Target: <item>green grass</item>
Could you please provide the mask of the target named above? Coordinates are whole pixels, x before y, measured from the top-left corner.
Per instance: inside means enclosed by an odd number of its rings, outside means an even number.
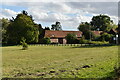
[[[114,75],[114,67],[117,61],[118,46],[103,47],[79,48],[75,48],[68,46],[29,46],[29,49],[27,50],[21,50],[21,47],[19,46],[13,46],[11,47],[2,47],[2,51],[3,51],[2,55],[3,61],[3,77],[7,77],[11,78],[16,77],[20,78],[21,77],[29,78],[33,77],[34,78],[38,77],[41,78],[41,77],[46,78],[52,78],[50,77],[59,78],[76,78],[74,77],[83,78],[98,78],[109,77],[113,77]],[[82,68],[87,65],[88,65],[88,68]]]

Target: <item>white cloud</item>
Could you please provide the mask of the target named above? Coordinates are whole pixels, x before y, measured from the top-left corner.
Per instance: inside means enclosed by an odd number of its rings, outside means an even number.
[[[3,0],[5,1],[1,1],[4,2],[88,2],[88,0]],[[120,0],[89,0],[89,2],[118,2]]]
[[[4,18],[2,17],[7,18],[15,17],[18,13],[12,10],[8,9],[1,9],[0,14],[1,15],[0,18]]]
[[[14,3],[10,2],[12,3],[4,3],[4,5],[9,5],[16,6],[20,5],[21,6],[27,7],[27,10],[30,15],[32,15],[36,23],[37,22],[38,22],[42,24],[43,23],[47,23],[42,26],[49,26],[46,24],[50,23],[49,24],[55,23],[56,21],[60,21],[63,27],[63,29],[77,30],[77,28],[81,21],[84,22],[90,22],[92,17],[92,16],[96,16],[96,15],[101,13],[104,14],[108,14],[114,21],[115,22],[117,23],[117,15],[116,17],[117,13],[117,8],[116,3],[90,3],[86,2],[88,3],[78,2],[36,2],[38,3],[34,2],[18,2]],[[0,15],[2,15],[2,17],[8,18],[12,18],[10,17],[17,15],[15,14],[19,13],[9,9],[2,9],[2,12],[1,10]]]

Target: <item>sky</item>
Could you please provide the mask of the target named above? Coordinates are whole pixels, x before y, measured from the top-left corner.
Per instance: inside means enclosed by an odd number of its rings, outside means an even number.
[[[56,21],[59,21],[61,23],[63,31],[64,30],[77,30],[77,28],[81,22],[90,22],[93,16],[96,16],[100,14],[104,14],[110,16],[111,20],[113,20],[116,25],[118,21],[118,0],[113,0],[115,1],[109,0],[103,0],[99,1],[92,0],[88,2],[86,1],[88,0],[84,0],[84,3],[83,0],[64,0],[59,1],[57,0],[53,2],[53,0],[33,0],[29,0],[29,2],[26,0],[17,1],[13,0],[4,0],[6,1],[2,1],[0,5],[0,18],[6,18],[11,19],[11,17],[16,17],[17,14],[21,13],[22,10],[26,10],[30,16],[31,15],[32,15],[35,23],[42,24],[43,27],[51,27],[52,24],[55,24]]]

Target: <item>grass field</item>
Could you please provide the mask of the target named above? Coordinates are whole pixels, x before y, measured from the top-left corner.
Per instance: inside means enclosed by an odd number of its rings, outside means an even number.
[[[3,53],[2,52],[3,64],[3,77],[7,77],[11,78],[15,77],[22,78],[20,77],[31,78],[42,78],[52,78],[50,77],[59,78],[76,78],[74,77],[83,78],[98,78],[109,77],[113,77],[114,75],[114,67],[117,61],[118,46],[101,47],[81,48],[66,46],[29,46],[29,49],[27,50],[21,50],[21,47],[19,46],[12,46],[10,47],[2,47]]]

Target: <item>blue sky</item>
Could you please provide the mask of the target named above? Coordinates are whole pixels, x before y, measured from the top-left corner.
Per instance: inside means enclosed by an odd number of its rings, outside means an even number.
[[[104,2],[100,3],[96,2],[89,2],[85,3],[79,2],[7,2],[9,3],[3,2],[2,6],[2,10],[0,12],[0,18],[11,18],[12,16],[14,17],[18,14],[23,10],[25,10],[31,15],[32,15],[36,23],[41,24],[42,24],[43,27],[52,27],[50,26],[56,22],[56,21],[60,21],[62,26],[63,30],[77,30],[78,25],[82,22],[90,22],[92,17],[100,14],[104,14],[109,15],[114,22],[117,23],[117,17],[118,13],[117,8],[118,8],[117,3],[113,2]]]
[[[2,9],[8,9],[12,10],[16,12],[20,12],[20,11],[28,9],[26,7],[18,6],[5,5],[2,5]]]

